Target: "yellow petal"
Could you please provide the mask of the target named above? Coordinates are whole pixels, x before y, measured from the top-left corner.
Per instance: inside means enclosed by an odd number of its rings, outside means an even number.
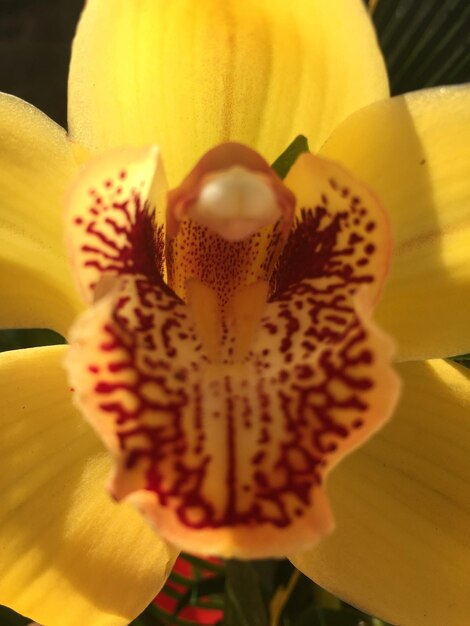
[[[0,94],[0,292],[3,296],[0,311],[0,326],[11,326],[50,327],[63,333],[75,315],[81,308],[71,280],[63,242],[61,210],[65,188],[77,170],[71,146],[64,131],[31,105],[11,96]]]
[[[62,346],[6,353],[0,357],[0,394],[2,398],[2,436],[0,444],[0,550],[2,557],[0,575],[0,602],[48,626],[117,626],[127,624],[149,603],[164,581],[176,554],[146,526],[135,511],[126,506],[115,506],[103,492],[103,480],[109,470],[107,455],[71,404],[71,395],[61,365],[64,353]]]
[[[110,151],[90,161],[75,180],[66,198],[65,230],[74,276],[85,300],[91,302],[94,296],[102,296],[106,288],[103,278],[120,275],[129,274],[143,274],[155,277],[163,268],[164,225],[166,182],[158,150],[154,147],[138,149],[127,148]]]
[[[470,87],[450,87],[419,92],[377,103],[353,115],[336,130],[321,151],[322,155],[339,161],[368,183],[379,195],[390,214],[394,231],[395,249],[392,270],[384,295],[377,312],[378,322],[397,340],[400,359],[420,359],[458,354],[470,351],[470,212],[469,164],[470,160]]]
[[[97,150],[125,144],[158,144],[162,149],[171,185],[177,184],[203,154],[216,144],[231,140],[243,142],[259,151],[272,162],[300,132],[308,137],[313,148],[318,147],[336,125],[355,109],[388,95],[386,74],[371,23],[360,0],[295,0],[288,2],[281,0],[171,0],[151,0],[111,2],[107,0],[88,0],[73,47],[69,88],[69,121],[72,137]]]
[[[462,626],[468,623],[470,571],[470,421],[470,371],[455,364],[438,360],[424,363],[406,363],[398,368],[404,383],[404,395],[395,415],[387,426],[367,444],[343,463],[332,475],[329,484],[333,510],[337,520],[337,530],[314,550],[297,556],[292,560],[303,572],[333,593],[358,607],[398,626],[440,626],[447,624]]]

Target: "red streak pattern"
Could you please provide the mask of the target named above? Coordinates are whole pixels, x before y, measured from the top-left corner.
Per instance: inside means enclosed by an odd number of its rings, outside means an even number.
[[[72,241],[81,243],[75,253],[75,263],[79,265],[79,273],[84,290],[89,293],[93,292],[100,279],[105,275],[127,275],[144,274],[158,282],[163,274],[163,228],[155,226],[155,211],[143,198],[139,188],[144,183],[123,187],[128,174],[124,169],[114,178],[105,179],[100,187],[89,189],[87,207],[80,207],[80,214],[70,218],[78,233],[74,233]]]

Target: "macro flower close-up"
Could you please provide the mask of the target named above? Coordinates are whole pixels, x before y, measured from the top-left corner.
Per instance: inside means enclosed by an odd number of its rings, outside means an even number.
[[[436,87],[391,97],[384,61],[367,8],[361,0],[86,0],[73,43],[68,86],[68,131],[64,130],[34,106],[14,96],[0,93],[0,322],[3,328],[52,329],[68,343],[0,352],[2,438],[0,442],[0,603],[45,626],[124,626],[139,616],[165,583],[180,552],[213,558],[216,574],[223,560],[287,559],[308,578],[352,606],[399,626],[465,626],[469,612],[470,520],[470,371],[450,358],[470,352],[470,89],[464,85]]]

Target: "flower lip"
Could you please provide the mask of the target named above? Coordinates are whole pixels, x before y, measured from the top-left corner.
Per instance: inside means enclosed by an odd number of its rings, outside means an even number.
[[[369,318],[387,270],[391,250],[388,221],[376,197],[335,163],[307,154],[299,157],[282,184],[259,155],[239,144],[222,144],[203,157],[179,188],[169,194],[169,216],[176,233],[165,238],[159,181],[160,162],[152,150],[119,151],[90,164],[70,194],[67,218],[74,263],[81,285],[100,296],[78,320],[71,331],[67,362],[76,403],[116,457],[117,465],[109,487],[115,499],[129,498],[164,537],[181,548],[242,557],[280,556],[312,544],[332,529],[332,518],[324,488],[325,477],[341,458],[368,438],[389,416],[398,396],[398,383],[389,365],[393,346]],[[237,167],[268,181],[281,209],[281,218],[241,241],[229,241],[186,216],[211,176],[217,177]],[[116,275],[116,285],[101,295],[102,276]],[[286,241],[281,229],[291,227]],[[294,198],[298,205],[292,220]]]
[[[219,234],[232,241],[243,239],[255,232],[265,225],[274,223],[280,217],[283,223],[283,230],[286,237],[291,226],[295,207],[295,196],[282,182],[264,159],[252,149],[239,143],[230,142],[217,146],[205,154],[179,186],[168,193],[166,220],[166,230],[168,238],[174,238],[178,231],[180,221],[186,216],[191,217],[201,224],[209,227]]]

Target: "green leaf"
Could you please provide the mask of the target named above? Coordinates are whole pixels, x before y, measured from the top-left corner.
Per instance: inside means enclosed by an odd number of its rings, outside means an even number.
[[[207,560],[196,557],[186,553],[182,554],[184,560],[190,563],[195,567],[197,567],[202,570],[210,571],[219,574],[224,571],[224,565],[218,565]]]
[[[232,561],[228,561],[226,565],[226,598],[225,613],[223,622],[224,626],[268,626],[269,622],[268,617],[268,610],[263,596],[259,578],[251,563]]]
[[[0,622],[1,626],[23,626],[30,623],[32,620],[25,618],[6,607],[0,606]]]
[[[299,134],[293,141],[274,162],[271,167],[278,175],[282,179],[284,179],[292,166],[297,159],[299,155],[305,152],[309,152],[308,139],[304,136]]]
[[[186,605],[195,605],[200,598],[223,593],[225,588],[225,575],[219,575],[193,582],[185,593],[181,595],[174,612],[177,615]]]
[[[142,621],[142,626],[164,626],[200,626],[197,622],[177,617],[177,616],[168,614],[168,613],[154,604],[151,604],[138,619]],[[139,622],[136,626],[141,626]]]
[[[464,366],[470,368],[470,353],[461,355],[451,357],[451,360]]]
[[[48,329],[0,329],[0,352],[5,351],[39,346],[43,346],[61,344],[65,344],[65,339],[60,335]]]
[[[467,82],[470,78],[470,62],[468,34],[468,26],[470,18],[470,3],[466,0],[379,0],[373,18],[390,77],[391,89],[393,95],[431,86]]]
[[[337,610],[323,609],[316,606],[312,606],[307,610],[293,623],[293,626],[369,626],[373,626],[372,618],[363,618],[361,614],[356,611],[348,610]]]

